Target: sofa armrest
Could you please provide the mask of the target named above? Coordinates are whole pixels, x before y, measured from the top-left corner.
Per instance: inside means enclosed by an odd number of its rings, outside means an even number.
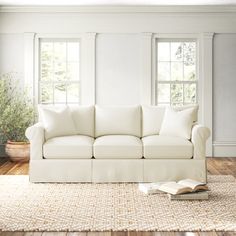
[[[43,145],[45,141],[44,128],[42,124],[43,123],[37,123],[32,126],[27,128],[25,134],[28,139],[29,139],[30,143],[30,159],[42,159],[43,157]]]
[[[195,124],[192,129],[191,142],[192,142],[194,147],[194,151],[193,158],[196,159],[205,159],[206,146],[206,142],[210,135],[210,130],[206,127],[202,126],[198,124]]]

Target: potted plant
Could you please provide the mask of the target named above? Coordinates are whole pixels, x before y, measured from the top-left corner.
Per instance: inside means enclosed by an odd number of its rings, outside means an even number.
[[[19,161],[24,162],[29,160],[29,151],[30,145],[25,135],[26,128],[33,124],[34,120],[34,108],[32,102],[25,91],[20,84],[20,82],[15,73],[8,73],[1,76],[0,77],[0,138],[1,143],[5,145],[5,151],[6,153],[12,161]]]

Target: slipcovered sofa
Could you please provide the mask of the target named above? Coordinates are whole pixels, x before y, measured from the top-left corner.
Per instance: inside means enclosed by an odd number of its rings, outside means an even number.
[[[168,135],[161,135],[160,132],[166,107],[156,106],[105,107],[93,106],[67,106],[72,119],[71,122],[66,121],[59,112],[58,117],[61,123],[53,130],[49,130],[42,121],[30,127],[26,131],[26,135],[30,141],[30,182],[149,182],[175,180],[175,181],[186,178],[190,178],[206,182],[206,164],[205,151],[206,141],[210,134],[209,129],[197,124],[197,106],[194,112],[194,124],[191,129],[190,139]],[[60,135],[60,132],[66,127],[67,129],[66,135]],[[48,106],[49,111],[55,112],[57,108]],[[50,120],[53,126],[57,120]],[[181,111],[188,108],[177,108]],[[73,123],[73,127],[69,123]]]

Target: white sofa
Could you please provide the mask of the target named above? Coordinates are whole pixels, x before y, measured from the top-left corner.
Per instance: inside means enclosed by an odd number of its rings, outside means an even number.
[[[201,181],[206,182],[206,166],[205,149],[206,141],[210,134],[209,129],[200,125],[196,124],[192,127],[191,139],[189,140],[178,137],[166,136],[159,135],[160,129],[165,111],[165,107],[150,106],[114,107],[84,106],[70,106],[70,110],[76,129],[71,135],[45,139],[45,129],[42,123],[40,122],[30,127],[26,130],[26,135],[31,144],[30,157],[30,182],[149,182],[173,180],[177,181],[184,178],[192,178]],[[197,111],[194,118],[197,122]]]

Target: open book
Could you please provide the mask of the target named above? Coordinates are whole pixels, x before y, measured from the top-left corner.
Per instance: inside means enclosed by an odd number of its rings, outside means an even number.
[[[163,193],[163,192],[159,190],[160,186],[167,183],[176,183],[174,182],[157,182],[155,183],[139,183],[139,190],[144,193],[146,194],[150,194]]]
[[[161,191],[175,195],[179,194],[196,192],[199,191],[204,191],[208,190],[207,184],[190,179],[186,179],[176,182],[171,182],[163,184],[159,187],[159,191]]]

